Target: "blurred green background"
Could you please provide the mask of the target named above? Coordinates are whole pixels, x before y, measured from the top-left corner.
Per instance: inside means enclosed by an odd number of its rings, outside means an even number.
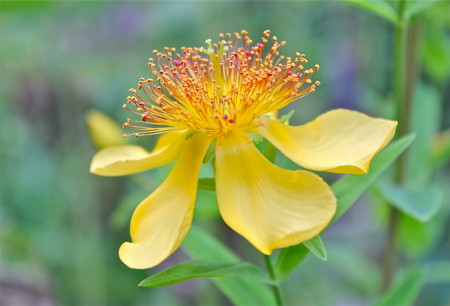
[[[218,33],[248,30],[255,42],[267,28],[287,43],[282,54],[305,53],[311,65],[318,63],[322,68],[314,77],[322,82],[317,92],[287,107],[296,111],[291,123],[298,124],[309,121],[326,110],[341,107],[359,110],[371,115],[392,118],[394,109],[391,100],[393,27],[380,17],[340,1],[154,1],[82,1],[66,2],[42,1],[20,2],[1,1],[0,6],[0,104],[0,181],[0,305],[228,305],[228,300],[207,280],[201,279],[161,288],[142,289],[136,286],[150,272],[127,269],[118,259],[117,250],[121,243],[129,239],[128,224],[133,208],[163,180],[170,166],[127,178],[111,178],[97,177],[89,173],[90,161],[96,150],[90,139],[85,120],[87,112],[92,109],[100,110],[121,124],[130,114],[121,108],[130,87],[134,87],[139,77],[149,77],[147,60],[153,50],[165,47],[201,46],[207,38],[218,39]],[[408,47],[417,53],[408,64],[411,73],[417,75],[414,86],[412,130],[418,134],[408,156],[410,184],[438,189],[444,201],[432,220],[423,223],[403,216],[399,238],[399,274],[412,265],[419,265],[429,272],[417,301],[417,305],[449,305],[450,299],[449,286],[432,272],[450,258],[448,152],[450,117],[450,41],[449,1],[439,1],[431,9],[414,19],[411,34],[415,45]],[[340,221],[333,225],[323,237],[329,260],[325,263],[310,255],[287,281],[285,289],[290,305],[367,305],[376,301],[381,279],[380,262],[386,226],[386,205],[374,187]],[[201,191],[197,203],[195,223],[209,228],[246,260],[259,262],[261,256],[244,240],[227,229],[218,215],[213,192]],[[187,258],[182,249],[150,273],[158,271]],[[129,139],[151,149],[154,138]],[[330,181],[337,177],[320,174]]]

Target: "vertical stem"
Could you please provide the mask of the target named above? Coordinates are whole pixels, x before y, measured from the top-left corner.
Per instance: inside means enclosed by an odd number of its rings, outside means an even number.
[[[278,282],[277,284],[271,285],[273,292],[275,296],[276,300],[278,306],[282,306],[285,305],[283,295],[281,291],[280,285]],[[264,255],[265,262],[271,279],[274,281],[277,281],[276,278],[273,267],[271,259],[272,258],[268,255]]]
[[[398,122],[398,131],[397,136],[401,137],[407,134],[409,128],[410,106],[410,99],[406,99],[406,83],[407,43],[408,25],[404,15],[405,7],[405,0],[398,0],[398,20],[395,26],[394,57],[393,86],[395,105],[396,103],[396,118]],[[395,269],[396,263],[395,259],[396,251],[396,239],[398,228],[398,224],[401,214],[395,206],[390,206],[388,226],[383,262],[383,279],[382,290],[385,291],[389,289],[395,276]],[[395,179],[397,183],[401,184],[405,181],[406,159],[404,153],[398,159],[395,171]]]

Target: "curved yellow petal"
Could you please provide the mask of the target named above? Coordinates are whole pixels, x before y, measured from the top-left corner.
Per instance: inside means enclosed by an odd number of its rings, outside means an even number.
[[[321,115],[314,120],[304,125],[296,126],[288,126],[267,118],[261,118],[261,123],[257,131],[267,139],[289,158],[304,168],[320,171],[326,171],[338,173],[363,174],[368,172],[371,160],[379,151],[387,145],[394,135],[398,122],[379,118],[373,118],[359,112],[342,109],[336,109]]]
[[[128,175],[164,165],[176,159],[180,153],[181,147],[185,139],[185,133],[179,132],[171,132],[160,137],[157,142],[154,149],[151,153],[141,147],[132,145],[109,147],[98,152],[94,157],[91,164],[90,171],[95,174],[105,176],[115,176]]]
[[[274,248],[280,248],[294,245],[310,239],[322,231],[330,221],[336,210],[336,199],[329,186],[318,176],[310,172],[301,170],[293,171],[283,169],[269,162],[254,146],[245,136],[229,134],[216,144],[216,186],[219,209],[224,220],[231,228],[244,237],[260,251],[265,254],[270,254]]]
[[[131,221],[130,232],[132,242],[124,242],[119,250],[120,259],[130,268],[143,269],[152,267],[160,263],[175,251],[179,246],[190,228],[196,195],[198,173],[207,149],[211,142],[206,136],[197,134],[188,139],[182,149],[182,153],[173,169],[161,186],[142,202],[138,206],[134,213]]]
[[[86,115],[85,118],[92,143],[96,146],[97,149],[101,149],[113,146],[117,146],[123,144],[124,142],[119,124],[109,117],[103,113],[99,111],[95,110],[89,110]]]

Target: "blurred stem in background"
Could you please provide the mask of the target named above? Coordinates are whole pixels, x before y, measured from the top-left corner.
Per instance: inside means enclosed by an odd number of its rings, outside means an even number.
[[[393,59],[393,89],[396,112],[395,116],[399,124],[397,137],[404,136],[409,133],[412,109],[411,105],[415,89],[417,74],[417,55],[420,44],[420,30],[421,24],[418,20],[409,28],[409,21],[405,14],[406,4],[406,0],[399,0],[397,4],[398,19],[395,25],[395,29]],[[396,239],[399,223],[402,213],[394,205],[390,205],[388,225],[383,262],[383,278],[382,291],[387,291],[391,286],[395,276],[396,260]],[[398,159],[395,169],[394,180],[399,185],[404,185],[407,179],[406,176],[407,150]]]

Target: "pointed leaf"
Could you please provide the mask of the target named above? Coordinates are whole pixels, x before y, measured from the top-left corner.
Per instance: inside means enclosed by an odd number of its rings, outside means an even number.
[[[392,184],[384,183],[378,186],[379,189],[383,196],[387,199],[389,203],[393,205],[409,216],[422,222],[428,221],[430,219],[438,212],[442,202],[442,193],[438,190],[429,188],[425,189],[411,188],[396,186]]]
[[[295,111],[296,110],[291,110],[289,113],[281,117],[279,121],[281,122],[279,123],[289,124],[289,122]]]
[[[272,284],[274,283],[265,272],[258,267],[245,262],[231,263],[222,263],[199,260],[194,260],[178,264],[170,268],[149,277],[142,281],[138,286],[145,287],[152,287],[163,286],[181,282],[189,279],[209,277],[234,277],[239,276],[244,277],[253,278],[266,283]]]
[[[376,304],[378,306],[404,305],[413,305],[413,303],[420,291],[424,282],[424,276],[421,270],[415,269],[408,273],[396,284],[386,294],[381,301]]]
[[[212,278],[211,280],[235,305],[276,305],[274,296],[269,288],[260,282],[252,279],[240,277],[232,278]],[[192,226],[189,233],[184,241],[183,246],[190,256],[196,259],[209,260],[226,263],[239,263],[240,261],[238,257],[225,246],[206,232],[195,226]]]
[[[300,244],[286,248],[283,248],[277,258],[275,268],[275,275],[279,281],[283,280],[295,269],[297,265],[301,263],[308,253],[309,251],[307,247],[303,244]]]
[[[327,254],[323,243],[319,235],[318,235],[303,243],[308,249],[311,252],[317,257],[323,261],[327,261]]]
[[[343,0],[341,1],[346,2],[360,7],[376,14],[394,23],[396,23],[398,19],[397,16],[396,12],[390,3],[381,0]]]

